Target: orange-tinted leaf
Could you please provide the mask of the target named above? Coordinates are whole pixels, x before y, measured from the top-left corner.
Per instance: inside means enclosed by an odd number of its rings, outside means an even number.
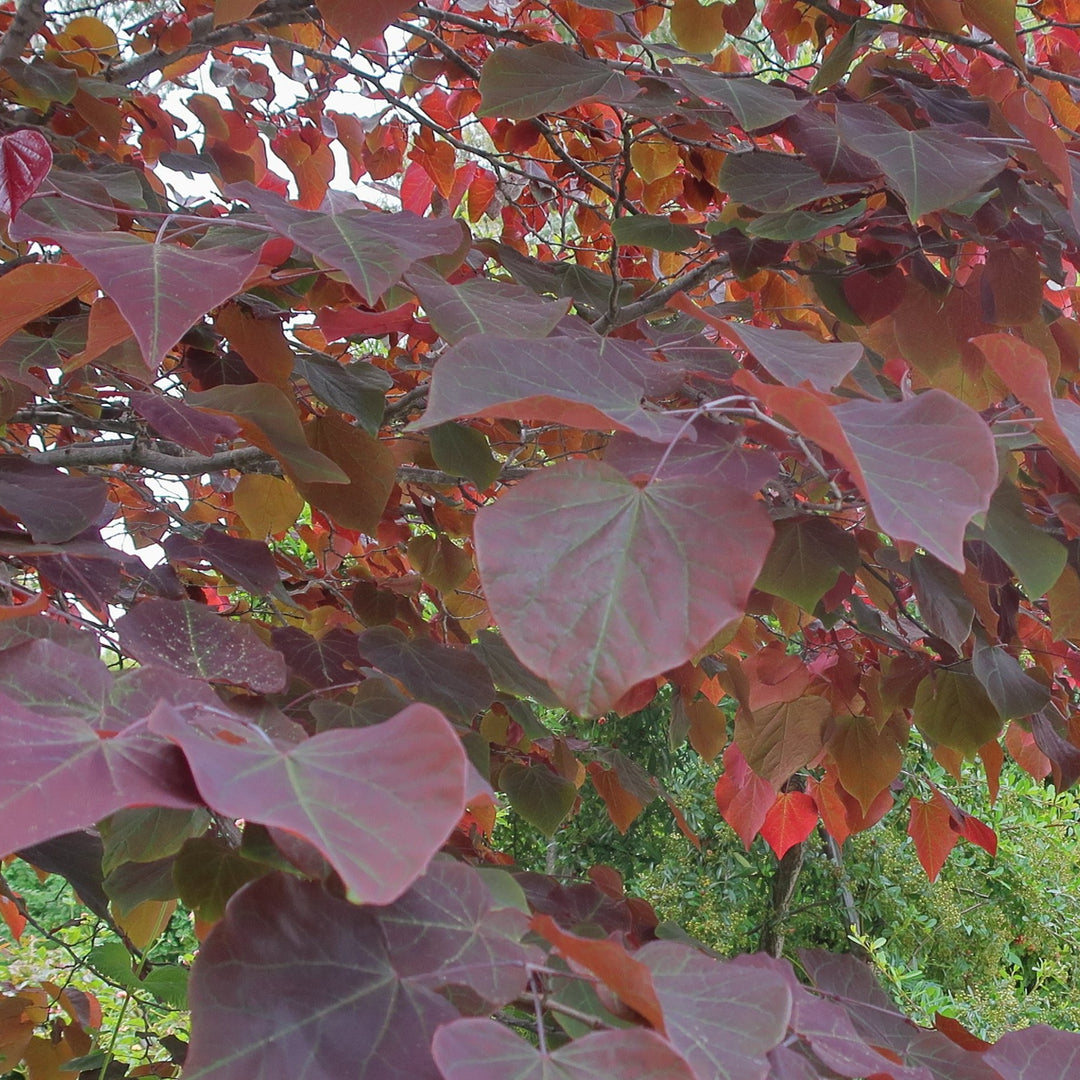
[[[902,752],[888,727],[879,730],[872,718],[862,716],[837,718],[835,731],[828,745],[829,753],[836,765],[839,779],[845,790],[855,797],[865,813],[881,793],[889,786],[899,773],[903,760]]]
[[[818,822],[818,810],[813,797],[804,792],[793,791],[780,794],[766,816],[760,831],[778,858],[782,858],[789,849],[807,839]]]
[[[947,807],[940,801],[934,798],[924,801],[913,797],[909,803],[910,817],[908,834],[914,841],[919,860],[931,882],[935,881],[949,854],[959,839],[958,834],[951,828],[951,816]]]

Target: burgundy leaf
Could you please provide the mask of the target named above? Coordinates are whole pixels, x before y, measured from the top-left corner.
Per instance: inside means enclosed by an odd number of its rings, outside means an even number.
[[[358,209],[348,209],[337,214],[302,210],[247,183],[231,186],[230,194],[247,202],[283,234],[328,266],[340,269],[365,302],[371,306],[390,288],[415,261],[432,256],[450,254],[462,246],[463,234],[460,225],[452,218],[422,218],[410,212],[388,213]]]
[[[1004,1080],[1071,1080],[1080,1073],[1080,1035],[1072,1032],[1060,1031],[1040,1023],[1019,1031],[1006,1032],[985,1054],[987,1062],[996,1069]]]
[[[842,141],[855,152],[876,161],[896,191],[904,198],[913,221],[930,212],[952,206],[973,194],[1000,172],[1006,163],[1006,157],[997,148],[970,138],[958,137],[955,132],[934,128],[911,130],[904,128],[883,109],[864,105],[845,105],[838,109],[838,125]]]
[[[5,455],[0,460],[0,506],[21,520],[37,542],[48,544],[58,544],[71,539],[97,522],[105,506],[109,488],[102,480],[71,476],[56,469],[11,455]]]
[[[13,218],[25,202],[34,195],[51,168],[53,157],[50,144],[40,131],[24,129],[0,137],[0,211]]]
[[[502,971],[500,998],[485,1004],[491,1011],[525,988],[525,962],[535,955],[518,944],[525,920],[508,909],[493,910],[492,899],[475,871],[463,864],[438,861],[403,899],[387,908],[358,907],[331,896],[317,886],[275,873],[244,888],[230,903],[225,916],[205,941],[194,967],[190,987],[193,1035],[186,1063],[186,1074],[209,1080],[276,1080],[289,1075],[311,1080],[440,1080],[429,1046],[437,1027],[459,1017],[458,1010],[435,991],[444,987],[466,987],[483,999],[491,986],[491,971]]]
[[[88,656],[43,638],[0,651],[0,691],[21,705],[41,716],[80,719],[99,728],[113,688],[114,678],[97,656]]]
[[[510,646],[526,666],[546,680],[569,708],[585,716],[608,711],[635,683],[685,662],[741,613],[750,589],[763,564],[772,536],[772,526],[761,505],[735,486],[700,484],[695,478],[679,476],[640,488],[604,463],[585,461],[565,464],[533,476],[479,515],[475,527],[477,562],[488,603]]]
[[[484,64],[479,86],[483,104],[477,115],[506,117],[517,120],[527,119],[548,112],[558,112],[584,102],[603,99],[608,104],[629,100],[636,91],[635,85],[625,76],[600,61],[586,58],[577,51],[558,42],[546,42],[529,48],[501,47],[494,50]]]
[[[541,1051],[505,1026],[490,1018],[456,1020],[439,1028],[434,1038],[433,1053],[444,1080],[610,1080],[616,1076],[624,1080],[695,1080],[695,1074],[687,1063],[668,1043],[655,1033],[641,1029],[595,1032],[576,1039],[551,1052]]]
[[[698,1077],[713,1080],[766,1080],[770,1066],[766,1054],[784,1039],[791,1011],[792,991],[783,977],[769,970],[757,970],[735,963],[722,963],[690,947],[672,942],[652,942],[639,951],[636,956],[652,970],[654,988],[664,1013],[664,1023],[671,1043],[691,1065]]]
[[[485,334],[502,337],[547,337],[570,308],[569,299],[553,302],[542,299],[533,292],[520,286],[477,278],[468,280],[459,285],[451,285],[429,268],[420,264],[408,272],[407,283],[417,295],[432,325],[447,342],[453,344],[473,334]]]
[[[281,577],[271,551],[264,542],[234,537],[217,528],[209,528],[196,540],[175,532],[165,539],[164,550],[171,561],[195,564],[205,561],[246,591],[256,595],[272,592],[280,585]]]
[[[359,649],[368,662],[401,683],[413,696],[463,720],[470,720],[477,713],[488,707],[495,698],[495,689],[485,665],[469,651],[439,644],[427,638],[409,639],[395,627],[381,626],[364,632],[359,638]]]
[[[143,663],[161,663],[193,678],[245,687],[259,693],[274,692],[284,688],[286,681],[285,663],[281,654],[263,644],[252,627],[215,613],[203,605],[190,601],[145,600],[116,621],[122,648]]]
[[[86,720],[68,715],[41,716],[0,693],[0,740],[6,749],[0,759],[0,851],[9,852],[91,825],[117,810],[142,804],[187,809],[199,805],[177,751],[142,725],[134,725],[113,734],[94,729]]]
[[[208,250],[191,250],[172,244],[146,242],[128,233],[103,234],[59,233],[56,239],[96,278],[132,328],[147,366],[155,373],[165,355],[204,314],[239,292],[258,261],[258,253],[223,246]]]
[[[492,417],[553,422],[595,430],[621,429],[658,441],[674,440],[682,434],[683,423],[676,418],[642,409],[641,400],[648,392],[646,369],[630,367],[620,343],[595,337],[529,339],[503,338],[485,335],[469,337],[447,350],[439,359],[434,370],[427,409],[417,427],[427,428],[461,417]],[[657,370],[664,367],[641,358]]]
[[[128,396],[133,408],[164,438],[208,455],[214,452],[218,441],[234,439],[240,432],[240,428],[232,419],[226,416],[191,408],[179,401],[164,395],[145,392],[129,392]]]
[[[358,637],[354,632],[339,628],[333,629],[318,639],[296,626],[274,628],[271,635],[272,645],[282,653],[291,672],[316,689],[321,689],[357,681],[362,678],[359,669],[364,662],[360,655]]]
[[[459,737],[436,709],[415,704],[384,723],[366,728],[323,732],[297,743],[276,742],[263,731],[220,709],[198,707],[186,710],[162,705],[153,715],[150,726],[182,747],[204,800],[218,812],[286,830],[311,843],[336,869],[355,898],[365,903],[386,903],[400,896],[422,873],[458,821],[465,805],[465,757]]]
[[[964,570],[963,540],[966,527],[975,514],[986,510],[997,485],[997,458],[993,437],[986,422],[970,407],[937,389],[899,403],[853,401],[832,408],[862,472],[862,486],[880,527],[894,538],[916,543],[962,574]]]
[[[818,390],[828,391],[839,384],[864,355],[860,343],[818,342],[803,332],[757,327],[741,323],[726,323],[728,333],[737,339],[772,376],[785,385],[796,386],[807,380]]]

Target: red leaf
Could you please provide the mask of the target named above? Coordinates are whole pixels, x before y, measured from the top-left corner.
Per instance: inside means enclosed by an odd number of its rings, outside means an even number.
[[[748,849],[761,828],[770,809],[776,800],[776,789],[766,780],[753,773],[737,745],[733,742],[724,753],[724,772],[717,782],[714,793],[718,808],[727,823],[732,827]]]
[[[919,860],[931,882],[935,881],[949,854],[959,838],[951,826],[952,818],[946,805],[938,799],[922,800],[912,798],[909,805],[910,815],[908,834],[914,841]]]
[[[805,792],[794,791],[781,793],[769,811],[761,828],[761,834],[778,858],[782,858],[789,849],[807,839],[818,822],[818,810],[814,799]]]
[[[535,474],[478,516],[474,536],[478,567],[490,608],[511,647],[525,665],[547,680],[570,709],[584,716],[607,712],[633,684],[681,664],[709,642],[719,630],[739,616],[768,549],[773,529],[760,503],[736,488],[703,485],[681,476],[640,488],[603,463],[581,460]]]
[[[45,137],[38,131],[25,129],[0,137],[0,210],[13,218],[25,202],[33,196],[49,171],[53,161],[51,148]]]

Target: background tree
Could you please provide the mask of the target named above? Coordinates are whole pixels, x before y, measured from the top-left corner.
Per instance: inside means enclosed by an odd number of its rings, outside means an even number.
[[[588,785],[621,831],[665,792],[648,767],[605,738],[606,722],[650,707],[670,742],[723,765],[714,800],[745,845],[761,834],[781,861],[774,911],[783,912],[805,843],[820,823],[836,849],[889,813],[902,814],[931,880],[960,840],[995,852],[996,835],[942,778],[978,757],[993,796],[1005,756],[1062,789],[1080,778],[1076,699],[1080,445],[1075,265],[1080,239],[1074,194],[1080,53],[1068,4],[914,0],[907,6],[633,0],[327,0],[199,1],[129,19],[18,2],[0,38],[0,206],[8,215],[0,290],[0,552],[5,572],[0,643],[0,850],[65,876],[126,942],[113,982],[168,1000],[184,970],[155,967],[146,950],[181,900],[203,939],[188,988],[193,1021],[185,1077],[503,1078],[507,1076],[1054,1080],[1069,1075],[1078,1037],[1048,1029],[1006,1034],[991,1048],[946,1019],[931,1031],[908,1022],[857,958],[808,950],[794,967],[768,953],[722,961],[681,938],[602,866],[580,883],[513,869],[493,841],[497,795],[542,835],[555,836]],[[110,1064],[94,999],[48,981],[6,995],[0,1051],[35,1076]],[[9,889],[1,908],[16,933],[27,913]],[[669,798],[688,845],[698,838]]]

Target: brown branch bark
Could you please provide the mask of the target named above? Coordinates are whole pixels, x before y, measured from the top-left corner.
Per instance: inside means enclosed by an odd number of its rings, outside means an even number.
[[[42,26],[45,20],[45,0],[18,0],[14,16],[10,26],[0,42],[0,65],[9,60],[17,60],[30,39]]]

